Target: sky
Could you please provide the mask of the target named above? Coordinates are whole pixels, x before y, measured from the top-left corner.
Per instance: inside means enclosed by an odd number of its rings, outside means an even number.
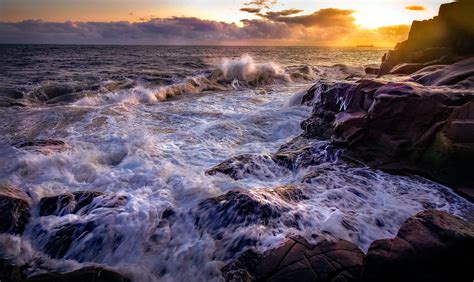
[[[431,18],[437,14],[440,5],[450,0],[315,0],[311,1],[291,0],[132,0],[0,0],[0,43],[122,44],[166,44],[179,45],[183,44],[228,45],[294,45],[349,46],[367,44],[386,47],[392,47],[395,43],[406,39],[411,21]]]

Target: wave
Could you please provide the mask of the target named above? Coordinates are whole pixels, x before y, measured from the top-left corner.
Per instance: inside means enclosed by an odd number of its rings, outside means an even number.
[[[309,83],[321,78],[334,79],[344,79],[354,76],[359,77],[364,75],[364,68],[351,67],[344,65],[337,65],[325,67],[302,65],[283,67],[273,62],[260,63],[248,55],[244,55],[239,58],[233,59],[222,59],[221,63],[213,69],[192,75],[168,85],[155,85],[138,81],[115,82],[107,81],[102,86],[97,85],[93,87],[70,85],[52,87],[47,85],[36,90],[30,95],[24,95],[24,105],[31,106],[45,104],[71,104],[79,106],[96,106],[120,103],[135,104],[152,104],[163,101],[175,96],[183,94],[196,94],[211,91],[227,91],[251,89],[291,83]]]

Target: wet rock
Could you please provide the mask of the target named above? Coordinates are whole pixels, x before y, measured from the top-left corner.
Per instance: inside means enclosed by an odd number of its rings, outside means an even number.
[[[277,164],[274,161],[271,156],[265,155],[259,155],[245,154],[243,155],[235,156],[207,170],[205,174],[213,175],[220,173],[227,175],[236,180],[243,179],[249,177],[255,177],[263,179],[267,179],[284,174],[285,170]]]
[[[46,282],[81,282],[85,281],[104,282],[128,282],[132,280],[114,271],[103,268],[101,267],[93,266],[91,267],[86,267],[81,269],[66,273],[59,273],[55,272],[37,275],[29,278],[25,281]]]
[[[67,148],[67,146],[65,142],[60,140],[50,139],[34,139],[36,140],[23,141],[12,145],[17,148],[25,150],[38,152],[44,154],[48,154],[54,151],[57,152],[65,151]]]
[[[0,185],[0,233],[4,233],[19,234],[23,233],[25,227],[28,222],[30,217],[30,213],[31,199],[24,192],[19,189],[12,186],[6,185]]]
[[[328,240],[321,241],[315,245],[308,243],[304,238],[293,238],[286,241],[281,247],[268,251],[262,255],[258,255],[247,252],[236,260],[225,266],[222,270],[223,275],[226,281],[359,281],[360,272],[362,268],[362,264],[364,255],[358,247],[347,241],[343,240],[332,241]]]
[[[250,191],[243,190],[239,191],[230,191],[223,195],[205,200],[199,204],[195,212],[196,216],[196,225],[212,234],[219,237],[221,232],[228,228],[232,229],[238,227],[247,226],[255,224],[268,225],[275,223],[282,219],[282,214],[290,210],[288,205],[294,203],[307,199],[307,197],[301,189],[290,186],[284,186],[273,189],[258,189]],[[285,219],[284,225],[296,225],[296,218],[289,219]]]
[[[49,256],[56,259],[73,259],[79,262],[92,261],[98,260],[103,254],[102,250],[115,250],[121,244],[123,239],[121,235],[110,230],[111,226],[108,224],[100,224],[93,220],[88,221],[83,221],[68,223],[57,226],[52,230],[51,234],[47,235],[42,230],[38,231],[38,238],[46,236],[47,240],[42,249]],[[87,249],[87,252],[82,251]]]
[[[453,3],[443,4],[440,7],[438,16],[426,21],[414,21],[411,27],[407,41],[397,44],[394,50],[390,51],[384,55],[382,64],[378,76],[390,73],[397,64],[408,63],[421,64],[425,66],[439,64],[450,64],[454,62],[473,55],[474,53],[474,19],[471,14],[474,14],[474,3],[471,1],[460,1]],[[412,65],[412,69],[405,68],[403,73],[407,73],[417,68]]]
[[[357,82],[342,82],[339,87],[335,87],[333,82],[310,89],[307,94],[314,107],[311,117],[302,122],[303,136],[307,138],[329,139],[333,145],[346,148],[341,157],[348,159],[353,159],[371,166],[393,171],[408,171],[418,173],[454,187],[474,187],[474,180],[468,171],[474,159],[474,143],[471,132],[474,119],[470,113],[474,102],[474,57],[449,66],[428,67],[421,70],[413,75],[413,79],[420,83],[415,83],[409,79],[401,80],[364,79]],[[438,86],[447,86],[441,90]]]
[[[18,281],[23,281],[25,276],[24,275],[20,266],[15,265],[10,263],[9,261],[2,259],[0,259],[0,280],[3,281],[9,282]]]
[[[55,196],[42,198],[39,205],[40,211],[39,210],[40,216],[45,216],[52,215],[61,216],[72,213],[75,214],[86,214],[95,209],[100,208],[113,208],[125,205],[128,198],[122,195],[106,194],[101,192],[89,191],[77,191],[79,192],[68,193]]]
[[[370,247],[366,257],[361,280],[365,282],[378,281],[454,281],[472,281],[472,267],[474,263],[474,224],[440,211],[430,210],[418,214],[408,219],[401,227],[395,239],[386,239],[375,241]]]

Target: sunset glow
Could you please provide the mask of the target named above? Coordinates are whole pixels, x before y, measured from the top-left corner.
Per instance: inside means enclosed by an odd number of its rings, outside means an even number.
[[[377,46],[390,46],[406,37],[411,21],[431,18],[436,14],[442,0],[424,2],[408,0],[358,1],[262,1],[217,1],[213,0],[187,1],[182,0],[174,1],[141,0],[137,1],[112,0],[102,1],[61,1],[4,0],[0,7],[1,29],[0,42],[11,43],[26,41],[32,43],[79,43],[67,35],[76,32],[83,37],[79,42],[121,44],[208,44],[231,45],[334,45],[373,44]],[[21,38],[20,32],[29,34],[28,38]],[[70,30],[73,26],[69,22],[75,22],[74,28]]]

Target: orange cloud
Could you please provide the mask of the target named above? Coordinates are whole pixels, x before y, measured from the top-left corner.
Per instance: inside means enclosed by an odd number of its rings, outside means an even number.
[[[406,10],[415,11],[424,11],[425,9],[425,7],[420,5],[412,5],[410,6],[406,6],[405,8]]]

